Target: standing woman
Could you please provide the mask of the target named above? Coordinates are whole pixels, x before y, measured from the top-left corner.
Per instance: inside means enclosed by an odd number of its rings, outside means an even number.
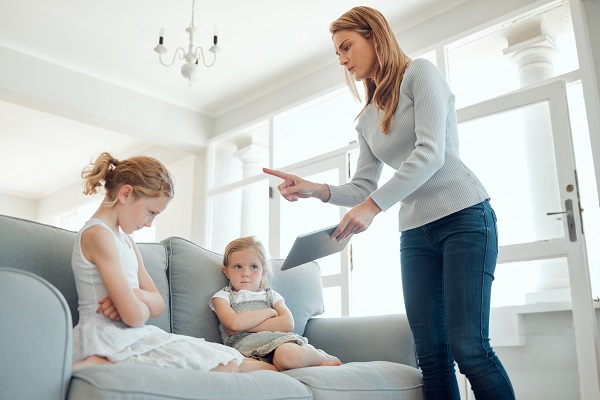
[[[281,195],[290,201],[311,197],[340,206],[353,207],[344,217],[332,235],[337,240],[365,231],[378,213],[400,202],[399,220],[402,278],[407,316],[414,336],[419,366],[422,372],[426,400],[460,398],[453,362],[468,379],[477,399],[514,399],[514,392],[509,377],[489,342],[489,321],[491,288],[497,257],[497,241],[496,218],[486,190],[474,174],[460,161],[454,97],[436,66],[424,59],[411,60],[400,48],[389,24],[381,13],[369,7],[354,7],[330,25],[335,52],[345,70],[345,81],[354,95],[360,100],[354,81],[363,81],[366,99],[356,127],[360,152],[356,173],[348,184],[337,186],[315,183],[280,171],[264,169],[266,173],[282,178],[279,188]],[[378,188],[383,162],[396,170],[392,178]]]

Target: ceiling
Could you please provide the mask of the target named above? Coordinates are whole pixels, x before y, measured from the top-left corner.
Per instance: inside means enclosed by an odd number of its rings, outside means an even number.
[[[160,28],[164,28],[167,56],[172,57],[176,47],[187,47],[188,40],[185,31],[191,20],[191,0],[130,0],[126,1],[48,0],[35,2],[30,0],[0,0],[0,46],[145,95],[164,102],[214,118],[322,68],[336,63],[328,28],[328,24],[352,6],[369,5],[382,11],[396,31],[453,7],[466,0],[366,0],[361,2],[346,0],[269,0],[249,1],[245,0],[197,1],[195,8],[195,23],[198,33],[195,44],[203,47],[210,63],[212,54],[206,51],[211,44],[213,31],[217,27],[221,51],[213,68],[202,68],[196,81],[191,87],[179,73],[180,61],[170,68],[161,66],[153,49],[157,43]],[[152,146],[152,142],[13,103],[0,97],[0,181],[0,193],[38,199],[78,180],[81,167],[110,144],[111,151],[123,157]]]

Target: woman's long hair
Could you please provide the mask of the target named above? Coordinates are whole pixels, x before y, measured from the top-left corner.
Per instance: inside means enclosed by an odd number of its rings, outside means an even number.
[[[401,49],[389,24],[383,15],[378,11],[372,8],[364,6],[359,6],[351,9],[330,24],[330,31],[332,35],[341,30],[350,30],[358,33],[367,40],[371,39],[375,49],[377,60],[372,78],[365,78],[363,82],[365,89],[365,105],[362,112],[372,101],[377,111],[383,110],[383,118],[380,118],[380,127],[382,132],[387,135],[391,130],[393,119],[399,100],[399,92],[404,72],[411,60]],[[361,101],[355,82],[350,73],[344,69],[344,80],[357,100]]]

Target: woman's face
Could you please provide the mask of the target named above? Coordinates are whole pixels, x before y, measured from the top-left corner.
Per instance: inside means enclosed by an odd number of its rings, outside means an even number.
[[[349,30],[339,30],[333,36],[333,42],[336,54],[338,57],[341,65],[346,68],[356,81],[360,81],[366,78],[372,78],[373,76],[377,60],[374,46],[371,38],[367,39],[363,38],[359,33]]]

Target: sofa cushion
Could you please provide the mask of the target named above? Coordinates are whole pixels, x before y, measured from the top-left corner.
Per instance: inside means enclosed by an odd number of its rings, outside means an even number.
[[[169,250],[169,274],[171,293],[171,309],[173,333],[203,338],[215,342],[222,342],[218,327],[219,323],[215,313],[211,310],[208,304],[213,295],[227,284],[227,280],[221,269],[222,255],[205,249],[188,240],[176,237],[172,237],[162,240]],[[286,303],[294,315],[295,323],[295,332],[302,334],[308,319],[323,312],[323,301],[321,277],[318,265],[314,263],[309,263],[287,271],[280,271],[281,260],[274,260],[275,276],[273,287],[286,298]]]
[[[220,268],[222,259],[220,255],[205,249],[185,239],[177,237],[171,237],[162,241],[167,247],[169,254],[169,282],[171,293],[171,303],[172,329],[173,333],[203,338],[213,342],[221,342],[221,337],[218,326],[218,319],[213,311],[209,307],[208,302],[215,292],[226,285],[227,281]]]
[[[165,310],[158,318],[150,318],[147,323],[157,326],[167,332],[171,332],[170,305],[169,285],[167,276],[168,270],[168,258],[166,246],[160,243],[137,243],[144,265],[164,300],[166,305]]]
[[[280,293],[285,299],[287,305],[294,317],[295,326],[294,332],[300,335],[304,335],[305,328],[307,323],[310,318],[320,315],[324,312],[322,280],[320,268],[317,262],[310,262],[281,272],[282,259],[272,260],[275,275],[273,285],[273,289]]]
[[[71,231],[23,219],[0,215],[0,266],[14,268],[31,272],[45,279],[60,291],[68,303],[72,317],[72,321],[74,325],[78,322],[78,314],[77,310],[78,300],[71,264],[71,256],[76,234]]]
[[[31,272],[45,279],[59,290],[68,303],[74,325],[78,324],[78,299],[71,264],[71,256],[76,236],[75,232],[28,220],[8,216],[0,215],[0,267],[10,267]],[[167,305],[166,309],[169,310],[169,288],[166,274],[167,268],[167,258],[166,247],[159,243],[147,243],[138,245],[147,270],[154,281]],[[158,318],[149,319],[148,323],[153,324],[170,333],[170,322],[169,313],[165,312]]]
[[[213,400],[228,399],[253,399],[276,400],[291,399],[306,400],[313,399],[310,391],[298,381],[278,372],[270,371],[258,371],[250,373],[238,373],[206,372],[183,369],[141,365],[117,365],[104,365],[83,369],[74,373],[71,383],[69,399],[94,399],[98,400],[141,399]]]
[[[290,370],[282,373],[298,380],[311,390],[314,400],[347,400],[351,392],[351,399],[378,400],[423,400],[421,373],[418,369],[401,364],[385,361],[372,361],[364,362],[349,363],[334,367],[313,367]]]

